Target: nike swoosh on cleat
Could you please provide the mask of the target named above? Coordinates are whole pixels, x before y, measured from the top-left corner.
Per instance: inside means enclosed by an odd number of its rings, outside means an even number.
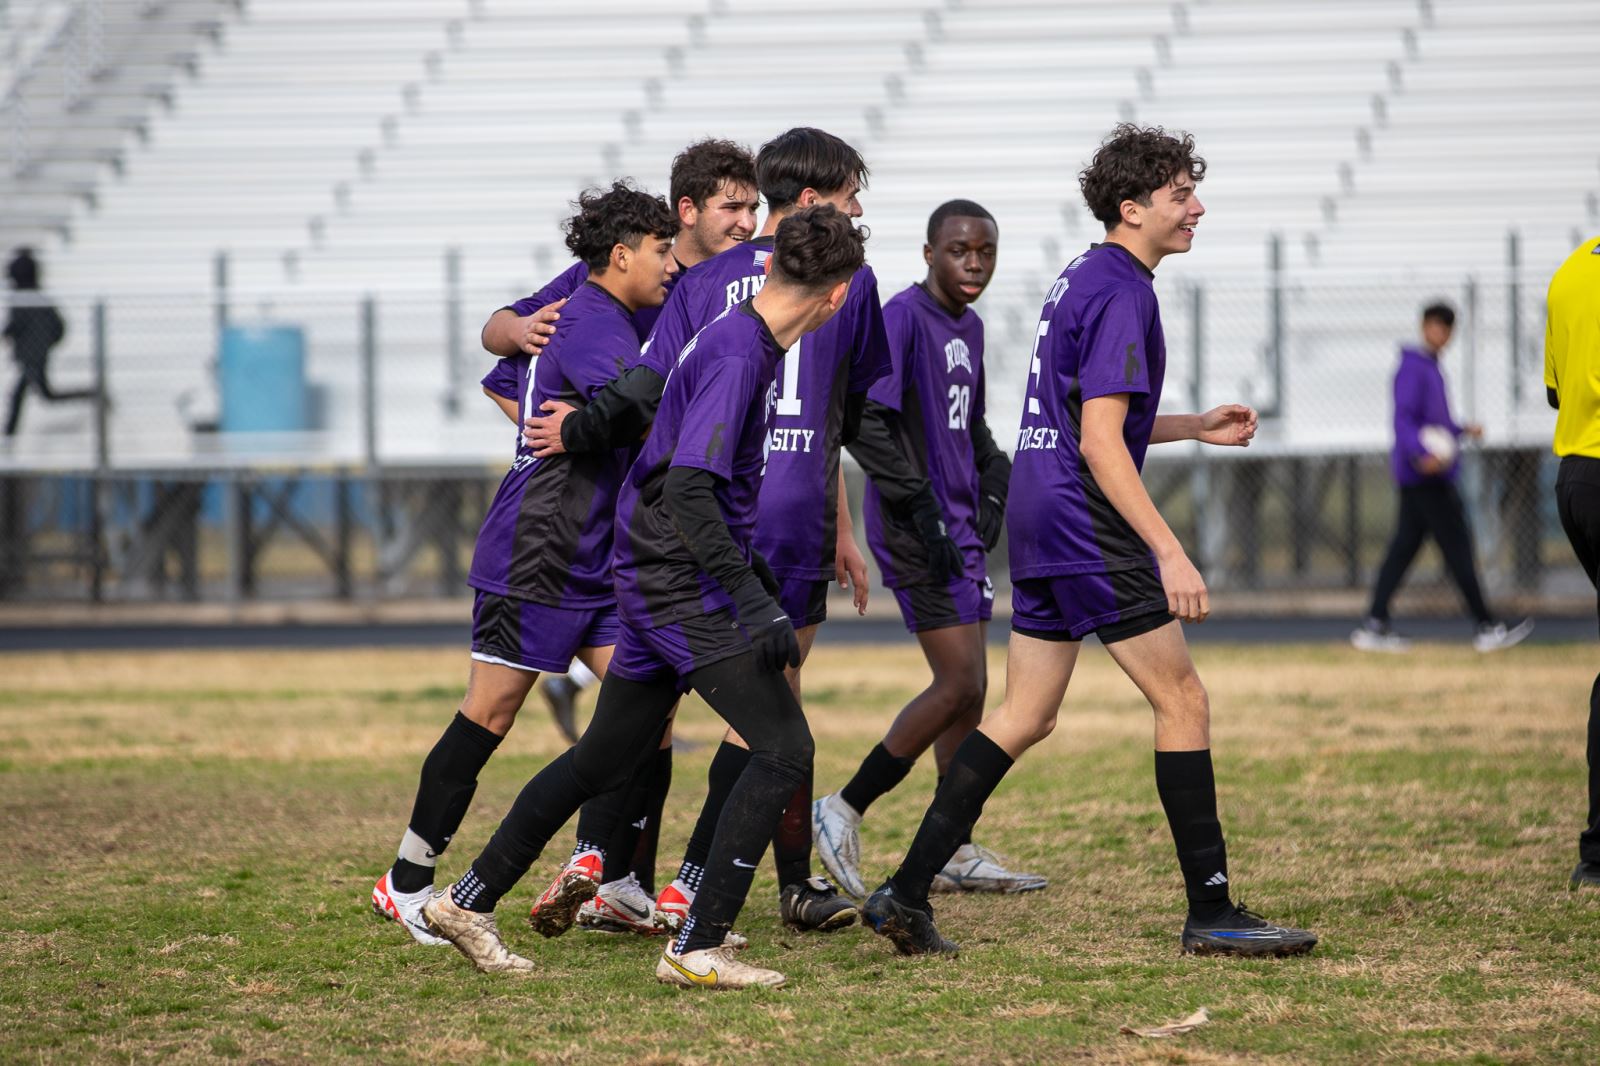
[[[718,974],[715,968],[711,969],[706,975],[695,974],[670,958],[666,958],[666,962],[677,972],[695,984],[709,987],[716,985]]]
[[[1268,939],[1287,935],[1286,930],[1278,928],[1257,930],[1214,930],[1206,931],[1202,934],[1216,937],[1240,939]]]

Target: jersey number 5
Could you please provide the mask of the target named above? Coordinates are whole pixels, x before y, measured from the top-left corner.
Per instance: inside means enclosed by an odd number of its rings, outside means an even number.
[[[1047,318],[1039,322],[1031,359],[1029,385],[1027,400],[1027,412],[1035,415],[1040,414],[1040,405],[1037,397],[1042,371],[1040,351],[1051,321]]]

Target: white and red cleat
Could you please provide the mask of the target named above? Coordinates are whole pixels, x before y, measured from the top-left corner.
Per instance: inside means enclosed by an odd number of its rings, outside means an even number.
[[[656,924],[662,928],[674,933],[678,931],[687,917],[696,893],[687,887],[681,880],[675,879],[660,891],[654,905]]]
[[[391,881],[391,872],[387,871],[374,886],[371,895],[372,909],[378,916],[395,922],[407,931],[417,942],[431,946],[445,945],[451,942],[430,932],[422,915],[422,907],[432,895],[432,885],[413,893],[401,893],[394,890]]]
[[[577,912],[576,925],[588,930],[611,933],[633,933],[649,936],[662,935],[665,931],[656,920],[654,902],[638,882],[636,875],[631,873],[626,877],[601,885],[594,898],[582,904]]]
[[[571,927],[581,905],[595,896],[600,886],[603,867],[603,855],[597,851],[586,851],[572,858],[532,907],[529,916],[529,925],[546,938],[561,936]]]

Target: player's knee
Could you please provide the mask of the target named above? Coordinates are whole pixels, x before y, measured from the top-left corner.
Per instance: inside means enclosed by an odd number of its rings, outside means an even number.
[[[1209,696],[1198,673],[1191,671],[1186,675],[1180,678],[1155,703],[1157,713],[1189,720],[1209,718]]]

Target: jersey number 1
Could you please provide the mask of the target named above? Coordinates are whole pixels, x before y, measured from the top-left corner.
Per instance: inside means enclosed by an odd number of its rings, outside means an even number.
[[[783,357],[783,377],[782,388],[777,399],[775,411],[776,415],[799,417],[802,413],[802,398],[798,395],[800,366],[800,349],[798,345]]]

